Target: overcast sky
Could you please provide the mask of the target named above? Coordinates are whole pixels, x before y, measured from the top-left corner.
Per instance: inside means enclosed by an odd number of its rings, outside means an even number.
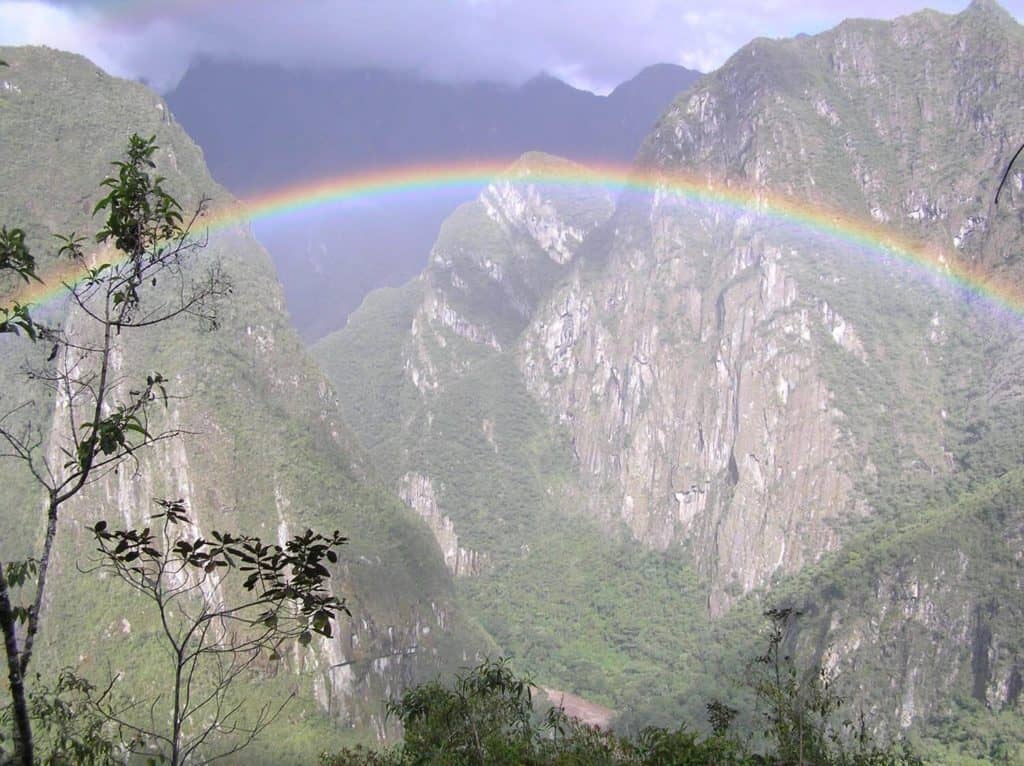
[[[50,0],[0,0],[0,44],[42,44],[83,53],[112,74],[145,79],[163,91],[174,85],[197,55],[275,62],[291,66],[366,66],[410,69],[441,79],[493,79],[517,83],[544,70],[581,87],[603,92],[653,62],[673,62],[704,71],[714,69],[748,40],[759,35],[776,37],[821,31],[852,15],[890,18],[928,6],[948,13],[963,10],[969,0],[577,0]],[[1007,0],[1002,5],[1019,19],[1024,15],[1024,0]]]

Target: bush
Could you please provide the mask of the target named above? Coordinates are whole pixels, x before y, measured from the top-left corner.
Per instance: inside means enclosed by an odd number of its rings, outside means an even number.
[[[504,660],[487,661],[458,677],[451,689],[436,681],[416,687],[388,707],[390,714],[397,717],[405,729],[404,741],[396,747],[379,752],[360,747],[321,757],[321,766],[918,766],[922,761],[906,746],[874,742],[863,722],[856,728],[848,721],[836,722],[844,702],[834,693],[829,676],[818,667],[802,673],[783,645],[797,612],[781,608],[765,613],[770,622],[766,652],[750,662],[747,682],[758,701],[755,719],[763,722],[763,731],[738,731],[738,711],[714,700],[707,705],[711,733],[705,736],[683,724],[674,730],[648,726],[633,740],[585,724],[566,715],[562,708],[551,708],[543,717],[534,710],[531,681],[514,676]]]

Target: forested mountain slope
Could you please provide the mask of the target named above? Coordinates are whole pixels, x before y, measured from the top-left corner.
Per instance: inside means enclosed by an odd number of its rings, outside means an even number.
[[[67,664],[103,687],[114,673],[124,673],[121,688],[144,700],[168,693],[158,669],[163,650],[140,602],[132,601],[124,587],[85,573],[96,544],[86,530],[98,519],[141,526],[156,509],[153,498],[182,498],[203,533],[215,529],[256,534],[274,543],[309,527],[326,533],[338,528],[351,539],[331,577],[334,591],[347,599],[353,616],[342,618],[334,636],[289,653],[279,667],[264,666],[247,681],[252,699],[296,699],[260,747],[245,756],[249,762],[281,763],[300,753],[309,758],[343,733],[371,737],[384,731],[382,700],[411,683],[458,664],[478,646],[455,609],[451,581],[438,548],[421,522],[383,487],[339,415],[331,389],[290,325],[277,278],[267,255],[238,218],[210,230],[203,261],[219,263],[232,282],[234,292],[222,303],[219,329],[210,331],[183,320],[125,335],[117,347],[116,372],[130,382],[156,369],[168,378],[171,396],[165,423],[188,433],[138,453],[138,461],[104,477],[65,511],[44,614],[38,668],[46,675]],[[213,197],[210,221],[236,204],[207,173],[200,151],[174,120],[164,102],[144,86],[111,78],[80,57],[40,48],[4,48],[0,56],[9,66],[0,70],[0,222],[26,228],[43,276],[54,267],[52,234],[72,231],[91,236],[99,224],[90,216],[113,160],[122,158],[131,132],[157,136],[157,170],[188,212],[203,194]],[[6,561],[37,552],[41,497],[17,460],[3,464],[0,554]],[[1,370],[4,413],[31,397],[36,404],[31,416],[44,435],[58,433],[59,406],[25,375],[22,363],[44,364],[49,348],[32,348],[26,339],[3,337]],[[76,314],[58,298],[36,308],[37,316],[75,331]],[[207,225],[203,218],[196,228],[201,238]]]
[[[812,38],[754,41],[677,100],[647,140],[636,167],[641,179],[688,177],[687,193],[625,193],[613,206],[597,191],[532,184],[526,167],[558,160],[529,156],[444,224],[425,273],[404,288],[371,295],[345,329],[314,346],[354,426],[388,479],[456,551],[448,560],[473,562],[458,584],[472,613],[527,668],[621,709],[634,721],[655,720],[721,692],[722,667],[733,668],[763,606],[784,601],[807,609],[802,640],[866,698],[873,726],[949,733],[975,713],[998,723],[971,726],[983,740],[998,726],[1020,727],[1015,709],[1019,695],[1022,562],[1019,471],[1024,459],[1024,332],[1018,305],[1007,308],[954,284],[948,273],[969,263],[1010,288],[1024,281],[1021,174],[1011,173],[1009,194],[993,208],[994,187],[1015,147],[1024,33],[1007,13],[987,0],[952,16],[927,11],[890,22],[850,21]],[[788,217],[756,203],[759,197],[790,200]],[[926,269],[920,260],[938,248],[950,268]],[[884,248],[888,238],[909,242],[909,259]],[[701,195],[702,181],[735,194]]]

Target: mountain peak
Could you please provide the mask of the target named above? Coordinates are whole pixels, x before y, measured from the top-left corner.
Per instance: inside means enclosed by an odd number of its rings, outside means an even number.
[[[644,68],[632,78],[621,83],[609,94],[609,98],[623,103],[644,101],[649,102],[660,102],[666,105],[671,102],[674,96],[690,87],[702,75],[698,71],[688,69],[680,65],[668,63],[659,63]]]
[[[570,172],[583,170],[583,166],[568,159],[545,152],[533,150],[524,153],[512,163],[501,176],[510,180],[546,171],[553,172],[557,171]]]
[[[522,86],[522,90],[535,93],[539,92],[559,95],[563,95],[567,92],[580,91],[580,89],[573,86],[559,78],[545,71],[543,71],[526,81]]]
[[[1015,21],[1012,15],[1007,11],[1003,7],[997,0],[973,0],[963,13],[966,16],[977,16],[994,17],[1005,20]]]

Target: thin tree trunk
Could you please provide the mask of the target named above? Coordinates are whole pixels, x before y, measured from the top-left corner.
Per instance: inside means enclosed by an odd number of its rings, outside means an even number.
[[[8,670],[9,686],[12,702],[16,751],[16,762],[24,766],[33,766],[34,759],[31,727],[19,655],[14,614],[10,599],[9,588],[0,562],[0,628],[2,628]]]
[[[32,607],[29,614],[24,646],[21,654],[20,665],[22,677],[26,675],[34,646],[34,639],[38,631],[48,571],[53,549],[57,527],[59,504],[59,499],[52,490],[48,504],[47,523],[44,545],[42,555],[39,561],[36,579],[36,591]]]
[[[172,732],[172,749],[170,766],[179,766],[180,758],[182,721],[181,696],[184,644],[177,648],[176,656]]]

